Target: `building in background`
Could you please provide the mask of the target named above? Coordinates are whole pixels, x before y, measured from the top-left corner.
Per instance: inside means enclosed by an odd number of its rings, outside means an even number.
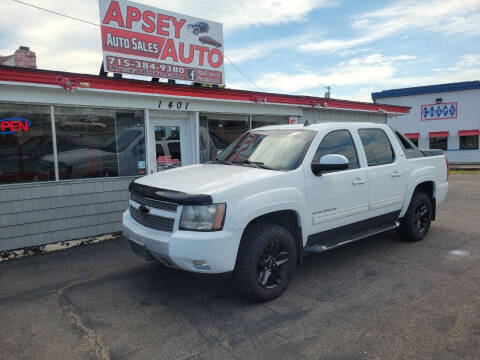
[[[369,121],[385,123],[389,117],[408,114],[410,107],[382,105],[327,98],[287,95],[136,80],[4,66],[0,66],[0,251],[87,237],[121,231],[121,214],[128,206],[128,184],[137,177],[175,167],[205,162],[213,158],[230,143],[247,130],[265,125],[329,121]]]
[[[464,164],[480,164],[479,140],[480,128],[480,81],[463,82],[388,90],[372,93],[372,98],[375,103],[386,103],[411,107],[411,112],[400,118],[389,118],[387,123],[402,132],[421,148],[428,148],[443,149],[451,163]]]
[[[0,65],[20,67],[37,69],[36,60],[36,56],[35,52],[31,51],[29,47],[24,46],[20,46],[18,50],[17,49],[13,55],[3,56],[0,55]]]

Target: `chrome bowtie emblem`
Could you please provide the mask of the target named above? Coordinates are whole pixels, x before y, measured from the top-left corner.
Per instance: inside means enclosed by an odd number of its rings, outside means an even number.
[[[143,215],[147,215],[148,214],[150,210],[148,208],[143,205],[142,204],[139,208],[139,210]]]

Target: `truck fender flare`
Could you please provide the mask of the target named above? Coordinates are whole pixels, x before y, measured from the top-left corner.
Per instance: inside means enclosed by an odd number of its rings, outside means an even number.
[[[399,216],[403,217],[408,209],[415,189],[422,183],[428,182],[432,182],[434,185],[433,197],[435,197],[435,191],[436,183],[434,177],[434,167],[429,167],[420,169],[415,171],[410,175],[410,179],[406,190],[404,203],[401,212]]]
[[[267,215],[274,212],[283,211],[295,211],[298,217],[300,228],[304,230],[302,232],[303,244],[306,240],[306,236],[305,225],[301,215],[306,211],[305,201],[302,201],[303,196],[301,190],[294,188],[283,188],[281,189],[275,189],[250,196],[243,199],[231,210],[233,214],[241,214],[230,226],[233,230],[243,232],[251,221],[261,216]],[[262,204],[266,205],[258,207]]]

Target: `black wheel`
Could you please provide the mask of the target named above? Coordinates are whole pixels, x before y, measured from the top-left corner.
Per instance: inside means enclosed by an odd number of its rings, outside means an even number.
[[[199,30],[200,29],[196,28],[193,30],[194,34],[194,35],[198,36],[199,32]]]
[[[432,203],[430,198],[423,192],[415,192],[412,197],[409,207],[405,215],[401,220],[401,225],[397,230],[403,239],[409,241],[418,241],[423,239],[428,232],[431,224],[432,216]]]
[[[288,230],[281,226],[274,224],[256,224],[247,229],[242,240],[239,251],[236,265],[233,276],[240,294],[251,300],[258,301],[267,301],[275,298],[284,292],[294,275],[296,269],[297,255],[297,250],[294,238]]]

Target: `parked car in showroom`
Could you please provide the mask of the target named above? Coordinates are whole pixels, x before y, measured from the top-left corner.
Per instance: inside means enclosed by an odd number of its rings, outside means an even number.
[[[278,297],[288,286],[305,254],[324,251],[395,228],[405,241],[419,241],[426,236],[436,213],[436,206],[445,199],[448,189],[448,161],[441,150],[420,150],[407,139],[386,125],[370,123],[336,123],[306,125],[286,125],[262,127],[247,132],[218,155],[216,159],[205,164],[186,166],[139,178],[130,184],[129,209],[123,213],[123,233],[129,239],[133,251],[148,260],[155,259],[168,266],[199,273],[218,273],[233,272],[233,279],[240,293],[250,299],[265,301]]]
[[[108,127],[103,123],[97,122],[87,119],[81,119],[77,121],[57,121],[57,127],[61,130],[65,131],[80,130],[93,130],[96,132],[100,132]]]
[[[86,136],[76,137],[72,137],[73,142],[65,143],[59,143],[59,151],[57,157],[59,162],[69,169],[67,178],[81,178],[103,176],[135,175],[139,173],[137,158],[144,158],[145,149],[144,142],[144,132],[142,128],[133,127],[121,130],[116,136],[114,135],[107,141],[103,143],[87,141],[81,141]],[[50,153],[41,158],[47,161],[53,161],[54,155]]]

